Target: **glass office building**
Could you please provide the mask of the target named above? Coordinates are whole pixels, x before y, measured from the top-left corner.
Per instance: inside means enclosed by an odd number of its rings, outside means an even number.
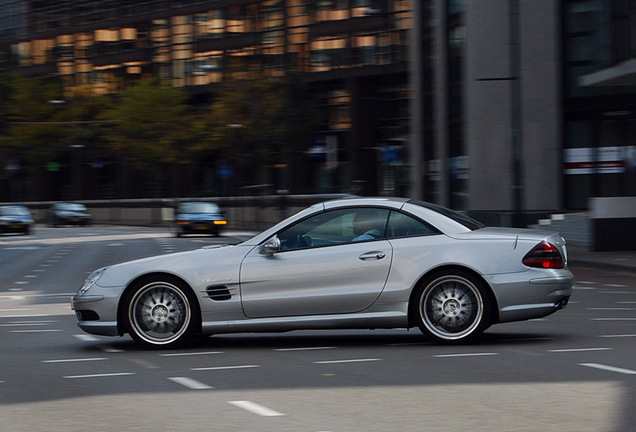
[[[314,91],[323,120],[306,146],[305,179],[295,182],[291,193],[350,192],[368,195],[412,195],[455,208],[482,211],[529,213],[585,209],[590,196],[636,195],[636,141],[636,87],[629,83],[630,71],[614,82],[594,75],[636,58],[636,7],[633,0],[516,0],[492,2],[470,2],[462,0],[144,0],[132,2],[113,0],[7,1],[0,3],[0,68],[28,77],[61,76],[67,90],[89,85],[95,94],[113,94],[143,77],[161,77],[176,86],[204,92],[223,82],[261,76],[278,77],[298,73]]]

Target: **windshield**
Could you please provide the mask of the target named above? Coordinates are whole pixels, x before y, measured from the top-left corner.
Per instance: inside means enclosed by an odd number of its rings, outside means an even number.
[[[180,205],[178,209],[178,213],[194,214],[195,213],[219,213],[220,209],[218,205],[212,203],[198,202],[192,203],[185,203]]]
[[[11,206],[9,207],[5,207],[0,210],[0,214],[4,215],[5,216],[30,216],[30,212],[29,211],[26,207],[16,206]]]
[[[57,208],[60,210],[69,211],[86,211],[86,207],[82,204],[70,203],[60,203]]]
[[[426,202],[420,201],[409,201],[413,204],[423,207],[441,214],[464,226],[472,231],[480,229],[485,227],[485,225],[471,218],[464,214],[457,211],[446,208],[441,206]]]

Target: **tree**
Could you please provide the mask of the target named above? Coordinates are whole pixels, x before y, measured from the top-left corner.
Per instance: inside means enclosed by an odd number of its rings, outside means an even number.
[[[56,158],[63,149],[67,146],[66,139],[68,135],[68,124],[63,123],[61,115],[54,102],[62,100],[60,83],[54,79],[27,79],[19,78],[10,83],[7,107],[9,123],[6,140],[6,147],[9,157],[19,160],[21,165],[28,171],[32,172],[40,166]]]
[[[178,182],[179,173],[178,166],[191,163],[196,155],[197,140],[203,127],[200,121],[188,111],[187,95],[183,89],[170,87],[156,80],[144,80],[120,94],[118,103],[104,115],[104,119],[112,124],[107,136],[111,151],[116,155],[118,162],[124,165],[120,180],[120,186],[126,196],[127,181],[124,174],[127,167],[150,174],[159,184],[166,167],[171,167],[173,186]]]
[[[220,91],[211,108],[211,125],[214,147],[222,150],[226,156],[227,162],[237,169],[243,186],[268,182],[271,178],[274,167],[290,165],[291,155],[305,149],[311,132],[316,123],[312,108],[312,98],[307,95],[306,87],[297,79],[273,80],[264,77],[259,79],[228,82]]]

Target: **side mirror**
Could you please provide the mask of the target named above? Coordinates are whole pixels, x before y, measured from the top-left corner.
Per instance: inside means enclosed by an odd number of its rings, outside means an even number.
[[[281,249],[281,243],[278,237],[274,236],[265,242],[261,247],[260,253],[263,255],[268,255],[270,256],[280,251]]]

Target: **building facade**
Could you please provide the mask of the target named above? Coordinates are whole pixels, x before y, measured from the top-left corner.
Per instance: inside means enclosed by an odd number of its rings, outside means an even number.
[[[129,82],[154,75],[170,81],[173,86],[205,90],[226,81],[263,75],[275,78],[298,73],[315,91],[324,120],[306,146],[306,181],[295,183],[290,192],[350,192],[368,195],[407,195],[466,210],[526,215],[565,210],[585,210],[589,196],[636,195],[635,164],[636,88],[625,79],[611,80],[594,75],[636,57],[635,1],[583,0],[152,0],[129,2],[118,0],[67,0],[58,2],[7,0],[0,2],[1,69],[27,77],[54,75],[62,78],[67,88],[90,85],[96,94],[113,94]]]

